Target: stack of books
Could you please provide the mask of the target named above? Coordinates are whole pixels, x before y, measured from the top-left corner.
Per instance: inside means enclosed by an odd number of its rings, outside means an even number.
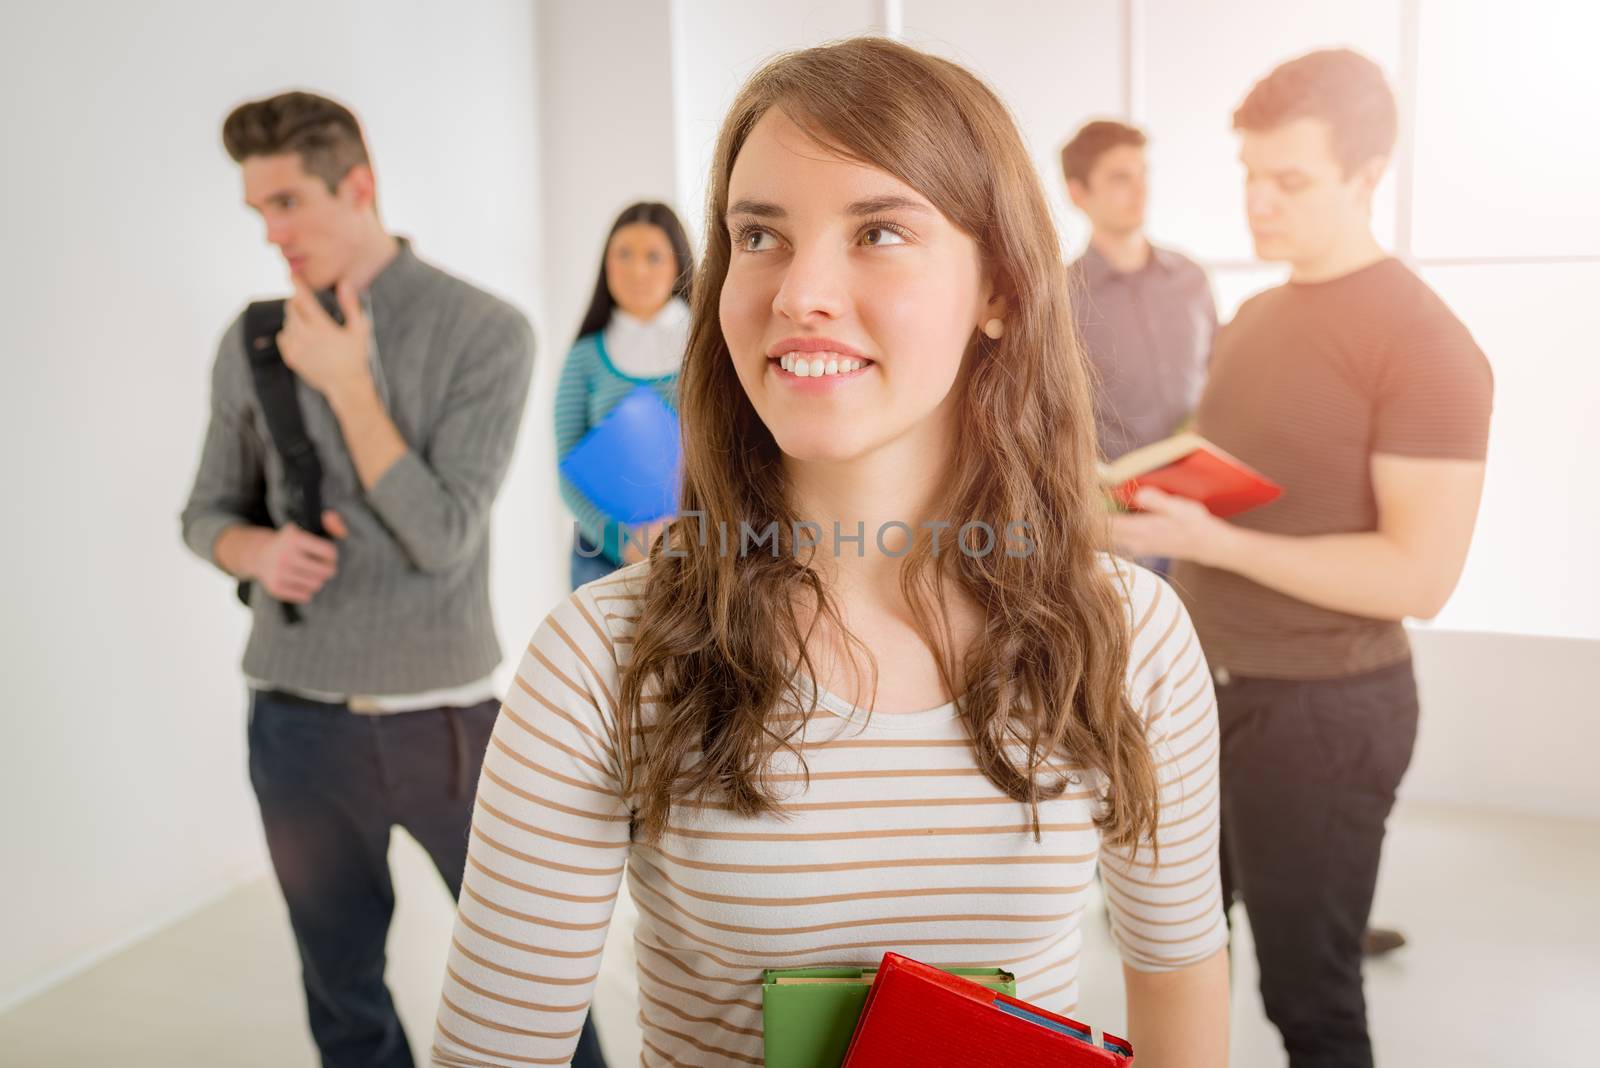
[[[941,969],[889,952],[877,969],[828,968],[767,971],[763,987],[765,1063],[769,1068],[896,1068],[906,1065],[958,1065],[967,1068],[1127,1068],[1133,1063],[1131,1044],[1108,1033],[1096,1040],[1089,1026],[1016,999],[1014,976],[1000,969]]]

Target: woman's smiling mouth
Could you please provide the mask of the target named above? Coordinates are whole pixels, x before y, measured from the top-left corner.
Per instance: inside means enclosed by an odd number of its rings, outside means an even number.
[[[834,339],[813,336],[809,337],[793,337],[777,343],[769,349],[769,363],[783,380],[793,382],[812,379],[848,380],[859,376],[872,366],[873,362],[852,346]]]
[[[770,362],[778,366],[786,377],[801,378],[814,378],[827,377],[840,378],[858,375],[871,365],[873,361],[824,350],[808,354],[790,353],[771,358]]]

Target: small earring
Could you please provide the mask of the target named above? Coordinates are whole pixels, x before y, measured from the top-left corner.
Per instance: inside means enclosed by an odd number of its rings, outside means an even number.
[[[997,317],[990,319],[984,323],[982,329],[984,334],[992,340],[998,340],[1004,335],[1004,321]]]

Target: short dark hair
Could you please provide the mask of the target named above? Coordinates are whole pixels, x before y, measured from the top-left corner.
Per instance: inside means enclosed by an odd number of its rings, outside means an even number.
[[[1124,145],[1143,148],[1147,142],[1146,134],[1136,128],[1113,120],[1096,120],[1085,124],[1063,148],[1061,154],[1063,172],[1069,182],[1075,180],[1087,184],[1089,175],[1100,156],[1110,149]]]
[[[276,155],[292,152],[298,155],[306,172],[322,179],[332,193],[354,166],[371,162],[357,118],[348,108],[328,98],[308,92],[293,91],[238,105],[223,123],[222,140],[231,158],[238,164],[251,157]]]
[[[1256,131],[1272,129],[1298,119],[1311,118],[1326,121],[1331,131],[1332,151],[1346,176],[1373,157],[1389,158],[1397,139],[1398,111],[1394,95],[1380,67],[1370,59],[1348,48],[1315,51],[1284,63],[1258,82],[1233,114],[1233,129]]]

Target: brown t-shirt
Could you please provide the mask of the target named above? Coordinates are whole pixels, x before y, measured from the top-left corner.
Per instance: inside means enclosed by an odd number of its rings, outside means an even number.
[[[1233,518],[1239,526],[1270,533],[1297,536],[1374,531],[1378,518],[1368,462],[1374,453],[1420,458],[1483,460],[1486,451],[1492,390],[1490,366],[1465,327],[1432,290],[1392,257],[1329,282],[1283,285],[1252,297],[1220,332],[1196,419],[1197,432],[1279,483],[1285,492],[1277,501]],[[1303,679],[1348,676],[1406,659],[1410,648],[1400,623],[1320,608],[1230,572],[1185,562],[1175,565],[1172,581],[1187,603],[1211,665],[1237,676]]]

